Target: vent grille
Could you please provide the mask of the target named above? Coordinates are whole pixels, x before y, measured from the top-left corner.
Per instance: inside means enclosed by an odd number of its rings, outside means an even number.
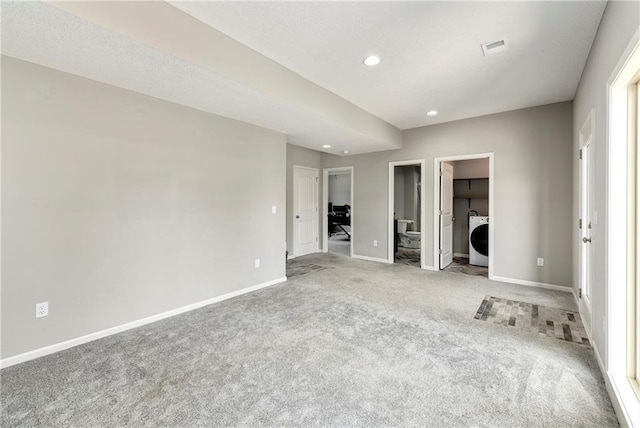
[[[496,53],[506,51],[508,48],[508,41],[504,40],[499,40],[487,43],[481,45],[483,53],[485,57]]]

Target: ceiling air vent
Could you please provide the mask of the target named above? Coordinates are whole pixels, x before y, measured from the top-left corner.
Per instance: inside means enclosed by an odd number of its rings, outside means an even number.
[[[494,42],[486,43],[481,45],[483,53],[485,57],[493,54],[505,51],[508,49],[508,42],[505,40],[499,40]]]

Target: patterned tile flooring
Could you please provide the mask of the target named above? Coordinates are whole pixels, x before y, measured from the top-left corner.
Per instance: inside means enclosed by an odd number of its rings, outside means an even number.
[[[590,346],[588,338],[579,313],[550,307],[490,296],[486,296],[475,314],[474,319],[517,328],[578,344]]]
[[[461,257],[453,257],[453,262],[442,270],[451,272],[464,273],[464,274],[480,276],[488,277],[488,268],[469,264],[469,259]]]

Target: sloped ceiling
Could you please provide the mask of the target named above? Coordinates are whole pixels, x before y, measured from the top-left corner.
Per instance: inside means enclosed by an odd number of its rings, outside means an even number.
[[[152,96],[273,129],[287,134],[291,143],[336,154],[348,149],[350,154],[401,148],[401,130],[410,128],[572,99],[606,3],[600,1],[576,2],[174,2],[2,2],[2,54],[7,55]],[[479,45],[499,39],[507,39],[509,50],[485,58]],[[376,67],[366,67],[361,61],[368,54],[378,54],[383,61]],[[431,108],[439,111],[438,116],[425,116]],[[331,149],[321,149],[321,144],[332,144]]]

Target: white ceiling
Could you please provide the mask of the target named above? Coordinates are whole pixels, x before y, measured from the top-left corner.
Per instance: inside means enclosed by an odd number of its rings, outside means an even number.
[[[284,132],[294,144],[338,154],[347,149],[351,154],[398,148],[401,140],[399,130],[459,119],[572,99],[605,5],[605,2],[479,2],[466,3],[414,2],[179,2],[171,4],[192,16],[158,2],[121,4],[108,2],[47,4],[38,2],[2,2],[2,53],[7,55],[152,96]],[[479,44],[503,38],[509,40],[510,50],[484,59]],[[362,60],[369,52],[381,55],[382,63],[373,69],[363,65]],[[424,114],[432,108],[441,111],[438,116],[428,117]],[[323,143],[333,144],[329,150],[319,148]],[[241,43],[230,41],[215,28]]]
[[[606,3],[602,1],[464,2],[175,2],[175,6],[321,86],[326,88],[401,129],[410,128],[550,103],[572,100]],[[509,51],[484,58],[480,44],[501,39],[509,40]],[[369,69],[361,62],[367,54],[377,54],[383,61],[377,66]],[[439,110],[439,116],[428,117],[424,114],[431,109]]]

